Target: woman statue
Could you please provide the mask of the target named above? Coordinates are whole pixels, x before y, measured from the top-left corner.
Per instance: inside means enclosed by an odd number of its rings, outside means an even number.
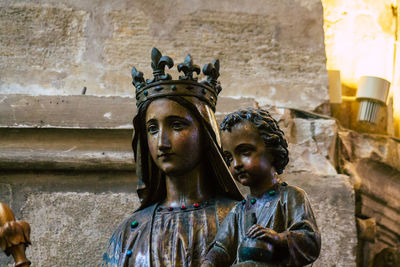
[[[152,66],[154,79],[145,81],[142,73],[133,68],[132,73],[133,83],[136,88],[136,97],[138,110],[133,122],[135,131],[132,145],[135,156],[138,181],[137,192],[141,201],[140,207],[117,228],[110,240],[109,247],[103,258],[105,266],[200,266],[201,258],[206,255],[208,246],[212,243],[220,224],[233,206],[242,197],[222,157],[218,129],[214,114],[217,96],[221,89],[217,79],[219,75],[219,61],[217,60],[204,66],[203,73],[207,76],[207,80],[199,83],[192,75],[201,73],[199,66],[193,64],[190,54],[186,57],[184,63],[178,64],[178,71],[185,73],[176,80],[172,80],[171,76],[164,72],[165,66],[173,67],[172,59],[163,55],[154,47],[152,53]]]

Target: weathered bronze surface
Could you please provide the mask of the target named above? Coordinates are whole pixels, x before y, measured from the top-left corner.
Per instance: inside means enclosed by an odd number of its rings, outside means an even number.
[[[247,198],[245,204],[240,203],[235,206],[234,210],[230,212],[224,222],[219,229],[216,238],[214,247],[222,250],[216,255],[223,254],[218,259],[227,259],[221,263],[215,259],[215,254],[213,262],[219,262],[216,266],[229,266],[234,262],[238,266],[252,260],[256,262],[266,262],[270,266],[303,266],[311,262],[315,261],[319,254],[320,248],[320,237],[308,198],[302,190],[296,187],[288,185],[284,186],[280,184],[275,188],[275,193],[272,197],[267,193],[260,197],[254,205],[250,203],[251,199]],[[284,233],[284,243],[272,242],[272,235],[262,235],[261,230],[256,239],[248,238],[248,232],[245,226],[245,218],[247,214],[254,212],[258,213],[257,221],[257,225],[277,233]],[[266,255],[258,256],[260,251]]]
[[[20,267],[25,267],[30,265],[32,263],[26,258],[25,251],[26,247],[30,244],[30,227],[28,223],[24,221],[16,221],[13,213],[9,207],[5,204],[0,202],[0,245],[1,249],[5,252],[7,256],[12,255],[15,262],[15,266]]]
[[[283,133],[274,119],[266,111],[251,109],[237,111],[227,116],[221,124],[225,157],[235,178],[243,184],[250,187],[250,195],[231,211],[219,229],[214,242],[202,266],[229,266],[233,263],[237,266],[303,266],[316,260],[319,254],[321,243],[319,233],[310,203],[305,192],[299,188],[278,180],[276,173],[281,174],[288,161],[288,146]]]
[[[397,249],[388,247],[383,249],[378,253],[374,256],[373,260],[369,266],[374,267],[388,267],[386,266],[395,267],[400,267],[400,249]]]
[[[206,65],[202,72],[209,77],[206,81],[197,82],[197,77],[193,77],[194,72],[199,74],[199,67],[193,64],[190,54],[185,58],[185,62],[178,65],[179,71],[183,71],[184,75],[175,80],[164,71],[165,66],[172,67],[173,63],[172,59],[161,54],[157,49],[153,49],[151,57],[154,79],[144,81],[143,74],[134,68],[132,70],[133,83],[136,88],[136,96],[138,111],[134,119],[135,134],[132,144],[135,155],[137,176],[139,180],[137,192],[141,200],[141,206],[117,228],[110,240],[109,250],[104,254],[104,265],[109,266],[199,266],[217,232],[218,227],[237,200],[243,199],[224,161],[220,148],[220,138],[214,112],[218,94],[221,88],[217,79],[219,75],[219,62],[215,61]]]

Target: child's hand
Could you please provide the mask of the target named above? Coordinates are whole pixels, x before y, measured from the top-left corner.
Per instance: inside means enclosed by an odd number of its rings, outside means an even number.
[[[272,229],[263,227],[257,224],[254,224],[254,225],[250,227],[246,234],[249,238],[252,238],[260,240],[267,241],[276,246],[276,245],[280,246],[284,244],[286,240],[285,235],[283,234],[278,233]]]
[[[206,260],[202,262],[201,267],[213,267],[214,266],[210,261]]]

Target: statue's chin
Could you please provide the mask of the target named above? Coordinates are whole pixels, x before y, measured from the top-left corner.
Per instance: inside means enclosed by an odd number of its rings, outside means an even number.
[[[239,247],[239,262],[251,261],[255,261],[266,262],[271,261],[273,253],[273,246],[269,243],[265,241],[255,239],[251,238],[244,238]]]

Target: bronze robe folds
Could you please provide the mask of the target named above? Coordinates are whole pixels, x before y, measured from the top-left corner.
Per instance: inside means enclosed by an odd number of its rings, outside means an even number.
[[[257,220],[257,224],[274,230],[279,233],[285,233],[287,238],[287,245],[288,251],[281,251],[277,248],[272,256],[271,262],[264,263],[248,262],[249,265],[243,266],[303,266],[316,260],[319,254],[321,243],[320,236],[313,213],[312,209],[306,194],[302,189],[282,183],[273,191],[266,192],[260,199],[247,199],[236,205],[228,215],[218,231],[215,241],[211,248],[214,255],[220,255],[219,259],[224,258],[228,261],[222,265],[227,266],[235,262],[239,267],[243,261],[239,258],[238,247],[246,236],[245,234],[250,226],[249,223],[249,217],[250,213],[255,213]],[[279,255],[285,255],[284,258],[279,258]]]
[[[200,266],[200,261],[205,255],[217,232],[218,227],[236,202],[229,199],[219,199],[215,200],[211,200],[206,203],[200,203],[199,207],[186,207],[185,209],[175,208],[171,211],[166,208],[160,208],[156,204],[135,212],[118,227],[110,240],[108,251],[104,254],[103,261],[103,266],[139,266],[143,267],[152,266],[156,267],[167,266]]]

